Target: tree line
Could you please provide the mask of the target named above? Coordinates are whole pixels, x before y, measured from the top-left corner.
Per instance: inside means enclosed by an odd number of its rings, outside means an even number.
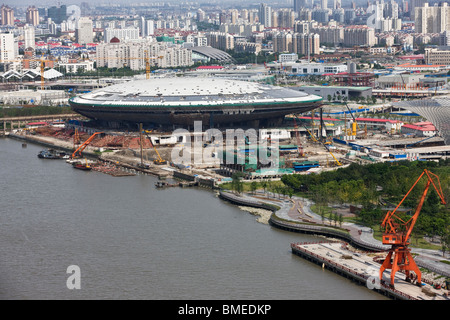
[[[353,164],[348,167],[322,173],[305,175],[296,174],[283,176],[281,180],[286,185],[308,197],[314,201],[319,212],[324,212],[323,208],[327,207],[333,204],[349,204],[361,208],[357,217],[359,223],[374,228],[380,228],[381,222],[387,211],[395,208],[424,170],[428,169],[439,177],[444,196],[449,194],[450,188],[450,159],[437,162],[413,161],[389,162],[366,165]],[[443,205],[433,187],[431,186],[413,231],[415,237],[422,237],[426,236],[432,238],[438,237],[447,249],[450,245],[450,216],[449,204]],[[414,213],[427,181],[426,176],[421,179],[402,204],[400,215],[407,217]]]

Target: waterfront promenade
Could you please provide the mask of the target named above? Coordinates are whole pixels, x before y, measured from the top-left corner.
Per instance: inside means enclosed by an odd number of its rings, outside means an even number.
[[[334,228],[334,222],[330,223],[329,219],[325,217],[323,221],[321,216],[315,213],[311,210],[312,200],[294,196],[290,199],[264,193],[260,191],[253,194],[243,194],[238,196],[230,192],[221,192],[222,198],[228,197],[229,201],[240,199],[242,206],[247,200],[247,205],[252,206],[257,202],[259,208],[263,208],[266,205],[276,206],[280,209],[274,211],[270,220],[271,225],[288,231],[309,233],[346,241],[355,247],[364,250],[379,252],[386,252],[390,247],[382,244],[381,241],[374,238],[372,229],[353,223],[344,222],[340,228]],[[443,257],[442,251],[411,248],[412,253],[417,253],[416,262],[420,268],[422,267],[450,278],[450,265],[440,261],[445,260],[450,261],[450,254],[446,253]],[[270,206],[266,208],[270,211]]]

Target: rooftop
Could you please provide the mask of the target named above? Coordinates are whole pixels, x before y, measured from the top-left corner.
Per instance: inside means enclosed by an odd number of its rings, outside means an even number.
[[[110,104],[157,105],[163,104],[168,106],[181,105],[189,105],[193,103],[197,105],[209,105],[243,103],[288,103],[318,101],[322,100],[321,97],[290,89],[246,81],[241,81],[211,77],[162,77],[143,80],[138,80],[111,86],[93,91],[74,98],[72,102],[79,103],[100,104],[105,105]]]

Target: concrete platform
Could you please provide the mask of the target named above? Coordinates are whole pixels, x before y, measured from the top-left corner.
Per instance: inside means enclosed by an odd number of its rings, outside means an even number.
[[[380,293],[394,299],[405,300],[450,300],[448,297],[448,290],[442,289],[434,289],[430,284],[424,284],[420,287],[415,284],[405,281],[405,275],[399,272],[396,273],[395,280],[395,288],[389,287],[390,279],[390,270],[386,270],[383,275],[383,281],[379,282],[379,274],[380,264],[373,260],[377,257],[375,253],[364,253],[353,249],[344,242],[332,241],[323,241],[325,242],[305,243],[301,243],[291,244],[292,252],[297,255],[322,266],[322,267],[337,273],[361,284],[367,286],[368,290],[375,290]]]

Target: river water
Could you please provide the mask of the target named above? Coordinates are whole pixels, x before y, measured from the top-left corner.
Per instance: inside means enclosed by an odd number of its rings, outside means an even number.
[[[239,299],[304,300],[314,299],[377,300],[385,297],[292,254],[289,247],[291,242],[316,241],[316,237],[282,231],[256,221],[256,217],[218,198],[213,191],[194,188],[172,188],[160,190],[153,187],[158,178],[145,175],[126,177],[114,177],[93,171],[87,172],[76,170],[64,161],[38,159],[37,154],[44,147],[28,144],[24,149],[21,142],[4,137],[0,142],[0,244],[0,299],[117,299],[180,300]],[[74,275],[81,289],[69,289],[67,283]],[[68,273],[68,267],[76,265],[80,273]]]

